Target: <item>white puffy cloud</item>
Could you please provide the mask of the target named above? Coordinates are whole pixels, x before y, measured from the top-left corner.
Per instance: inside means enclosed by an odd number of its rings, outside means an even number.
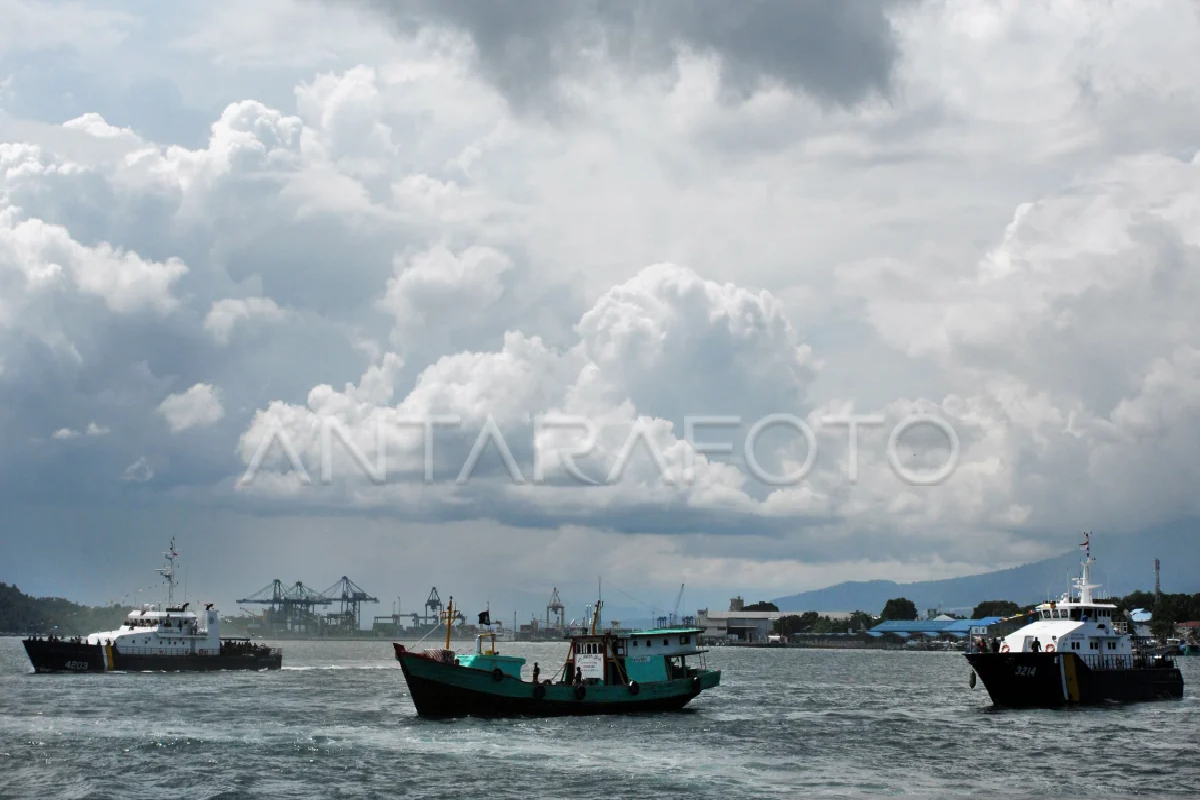
[[[0,208],[0,269],[20,274],[26,291],[37,292],[60,286],[102,298],[111,310],[120,313],[143,311],[165,314],[172,310],[178,303],[171,290],[176,281],[189,270],[178,258],[156,263],[105,242],[89,247],[74,240],[65,228],[35,219],[20,219],[18,208]]]
[[[241,324],[253,323],[258,321],[271,322],[282,320],[287,313],[269,298],[257,297],[227,298],[214,302],[204,320],[204,328],[219,344],[228,344],[236,328]]]
[[[225,412],[220,400],[220,391],[209,384],[197,383],[183,393],[169,395],[158,407],[157,411],[167,422],[172,433],[178,433],[191,428],[210,426],[221,419]]]
[[[68,428],[60,428],[53,432],[51,438],[55,440],[64,441],[78,438],[81,436],[104,436],[111,432],[108,427],[92,421],[81,431]]]
[[[500,300],[504,292],[503,278],[513,267],[510,257],[493,248],[473,246],[457,254],[440,245],[402,261],[397,261],[395,275],[388,280],[387,291],[379,304],[396,319],[391,338],[403,346],[411,346],[411,340],[430,335],[451,326],[461,324],[461,310],[469,308],[476,313],[488,313],[491,307]]]

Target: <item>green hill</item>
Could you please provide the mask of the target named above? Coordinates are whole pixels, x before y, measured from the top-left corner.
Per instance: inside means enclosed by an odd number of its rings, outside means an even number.
[[[61,598],[36,598],[23,593],[16,587],[0,581],[0,633],[56,633],[62,635],[83,635],[94,632],[115,629],[130,611],[130,607],[118,606],[89,607],[77,604]]]

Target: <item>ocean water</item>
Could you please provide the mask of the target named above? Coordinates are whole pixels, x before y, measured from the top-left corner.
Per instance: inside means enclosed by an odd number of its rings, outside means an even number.
[[[1053,711],[997,711],[983,689],[968,689],[969,667],[960,654],[715,648],[708,656],[709,666],[723,669],[722,686],[699,697],[686,712],[660,715],[491,721],[480,720],[428,721],[416,717],[389,642],[284,642],[284,670],[271,673],[33,675],[18,638],[0,638],[0,797],[79,798],[599,798],[685,797],[700,798],[899,795],[921,797],[1195,795],[1200,774],[1200,657],[1180,658],[1186,684],[1184,700]],[[563,644],[512,644],[502,648],[552,670],[566,652]]]

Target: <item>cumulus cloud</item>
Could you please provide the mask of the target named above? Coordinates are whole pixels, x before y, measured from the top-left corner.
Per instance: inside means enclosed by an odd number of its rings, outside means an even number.
[[[92,437],[97,436],[104,436],[111,432],[107,426],[100,425],[93,421],[89,423],[83,431],[74,430],[69,428],[61,428],[53,432],[52,438],[56,440],[64,441],[86,436]]]
[[[178,258],[156,263],[105,242],[89,247],[74,240],[65,228],[35,219],[20,219],[18,208],[0,208],[0,268],[19,273],[25,291],[36,292],[62,286],[102,298],[111,310],[121,313],[148,311],[161,314],[169,313],[178,303],[171,290],[176,281],[187,272],[187,268]]]
[[[120,478],[122,481],[134,483],[146,483],[152,480],[155,476],[155,471],[148,461],[145,457],[139,457],[136,461],[129,465],[122,473]]]
[[[249,297],[244,299],[228,298],[214,302],[204,320],[204,329],[220,344],[224,345],[229,343],[237,326],[241,324],[259,321],[266,322],[278,321],[284,318],[285,312],[271,298],[257,297]]]
[[[194,385],[184,392],[168,396],[158,407],[157,411],[167,422],[172,433],[178,433],[191,428],[211,426],[224,416],[224,409],[220,401],[220,391],[211,385],[200,383]]]

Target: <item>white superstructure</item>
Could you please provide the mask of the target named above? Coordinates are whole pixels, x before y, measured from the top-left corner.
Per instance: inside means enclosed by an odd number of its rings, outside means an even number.
[[[209,603],[201,614],[188,610],[189,603],[174,607],[175,561],[178,556],[172,539],[170,550],[164,554],[168,565],[158,571],[163,574],[168,586],[168,601],[166,605],[146,605],[132,611],[117,630],[93,633],[86,637],[86,644],[112,645],[121,655],[162,655],[173,656],[196,655],[218,655],[221,647],[218,611]]]
[[[1038,648],[1044,652],[1073,652],[1094,668],[1132,667],[1133,663],[1132,639],[1124,623],[1113,621],[1118,607],[1109,603],[1098,602],[1093,599],[1092,590],[1100,587],[1090,582],[1090,567],[1095,561],[1090,555],[1090,541],[1086,536],[1083,546],[1086,550],[1081,577],[1074,580],[1074,592],[1069,591],[1057,601],[1051,601],[1037,606],[1038,619],[1002,639],[1001,652],[1031,652]]]

